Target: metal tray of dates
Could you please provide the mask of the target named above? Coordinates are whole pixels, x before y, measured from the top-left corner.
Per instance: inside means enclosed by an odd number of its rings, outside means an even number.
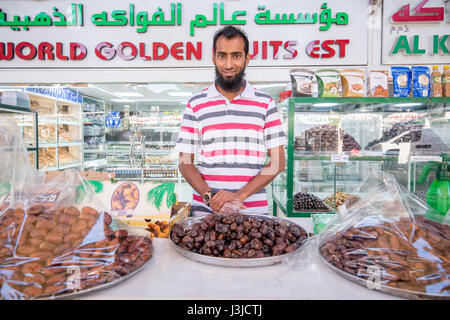
[[[85,295],[89,294],[93,292],[109,288],[127,279],[132,277],[144,268],[148,262],[148,260],[144,265],[126,275],[118,277],[118,278],[109,282],[99,285],[82,290],[65,293],[59,294],[52,296],[41,296],[35,300],[47,300],[52,299],[57,300],[74,299],[79,297]]]
[[[56,300],[73,299],[77,298],[81,296],[89,294],[93,292],[109,288],[116,285],[121,282],[132,277],[147,266],[152,259],[150,258],[141,266],[137,268],[131,272],[125,275],[117,275],[117,278],[113,280],[95,286],[80,290],[75,290],[71,292],[63,293],[52,296],[42,296],[36,299],[38,300],[45,300],[52,299]],[[138,236],[143,237],[147,236],[146,232],[139,229],[131,227],[123,222],[117,219],[113,218],[111,226],[116,230],[123,229],[127,230],[130,235]],[[152,245],[152,252],[154,251],[154,247]]]
[[[450,300],[449,296],[440,295],[427,293],[395,288],[386,285],[380,284],[375,284],[374,281],[370,281],[352,274],[335,266],[326,260],[326,258],[321,254],[319,249],[319,254],[320,258],[325,265],[337,273],[344,278],[365,287],[370,290],[375,290],[389,294],[409,299],[429,299]]]
[[[179,246],[172,240],[172,236],[169,237],[170,244],[178,253],[191,260],[201,263],[218,266],[231,267],[255,267],[272,265],[280,263],[285,259],[296,253],[303,243],[308,237],[308,234],[304,228],[297,224],[282,218],[272,216],[251,214],[243,214],[243,216],[254,217],[258,218],[261,221],[272,221],[280,223],[280,225],[293,226],[300,229],[305,239],[297,241],[298,248],[288,253],[284,253],[279,255],[257,258],[230,258],[211,256],[190,251]],[[195,218],[190,218],[178,224],[185,229],[190,227],[197,223],[201,223],[205,217],[199,217]]]

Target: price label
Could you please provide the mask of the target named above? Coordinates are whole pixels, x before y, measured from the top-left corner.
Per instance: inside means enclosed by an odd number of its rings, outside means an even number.
[[[349,155],[331,155],[331,162],[348,162],[349,160]]]
[[[438,156],[411,156],[410,159],[411,162],[427,162],[431,161],[442,162],[442,157]]]

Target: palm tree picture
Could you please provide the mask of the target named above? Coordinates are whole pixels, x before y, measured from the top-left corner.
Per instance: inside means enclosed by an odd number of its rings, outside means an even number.
[[[76,198],[78,203],[82,202],[89,191],[92,188],[94,192],[98,194],[102,192],[104,188],[104,186],[103,182],[94,180],[82,180],[82,183],[78,186],[77,187],[75,191],[76,193]]]
[[[169,209],[174,204],[176,204],[177,200],[175,192],[174,193],[175,187],[175,183],[163,183],[150,190],[147,194],[147,201],[157,208],[159,210],[163,202],[165,195],[166,197],[166,204]]]
[[[10,192],[11,186],[9,183],[1,183],[0,186],[0,198],[6,195]]]

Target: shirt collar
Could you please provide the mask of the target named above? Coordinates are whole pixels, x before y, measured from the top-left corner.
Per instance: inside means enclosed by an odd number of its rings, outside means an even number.
[[[255,89],[246,79],[246,84],[244,89],[240,94],[238,97],[240,96],[248,98],[254,98],[255,96]],[[207,97],[210,98],[222,96],[220,92],[217,89],[214,83],[208,88],[207,93]]]

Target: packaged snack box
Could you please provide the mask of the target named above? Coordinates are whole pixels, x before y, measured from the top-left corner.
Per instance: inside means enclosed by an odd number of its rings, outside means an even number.
[[[316,70],[316,75],[318,86],[318,93],[319,97],[339,97],[339,90],[340,78],[339,71],[334,69],[322,69],[317,71]]]
[[[345,69],[340,71],[340,75],[342,84],[343,96],[346,97],[364,97],[364,87],[365,71],[361,69]]]
[[[411,71],[412,70],[407,67],[391,67],[391,71],[393,79],[393,89],[394,97],[407,97],[410,95],[411,87],[411,81],[412,75]]]
[[[294,97],[312,97],[312,85],[314,77],[314,72],[310,70],[306,69],[294,69],[290,71],[291,82],[292,84],[292,92]]]
[[[428,67],[422,66],[413,66],[412,69],[413,91],[413,97],[429,97],[430,95],[430,71]]]
[[[388,85],[388,71],[386,70],[371,70],[369,73],[368,83],[369,93],[371,97],[387,97],[389,96]]]

